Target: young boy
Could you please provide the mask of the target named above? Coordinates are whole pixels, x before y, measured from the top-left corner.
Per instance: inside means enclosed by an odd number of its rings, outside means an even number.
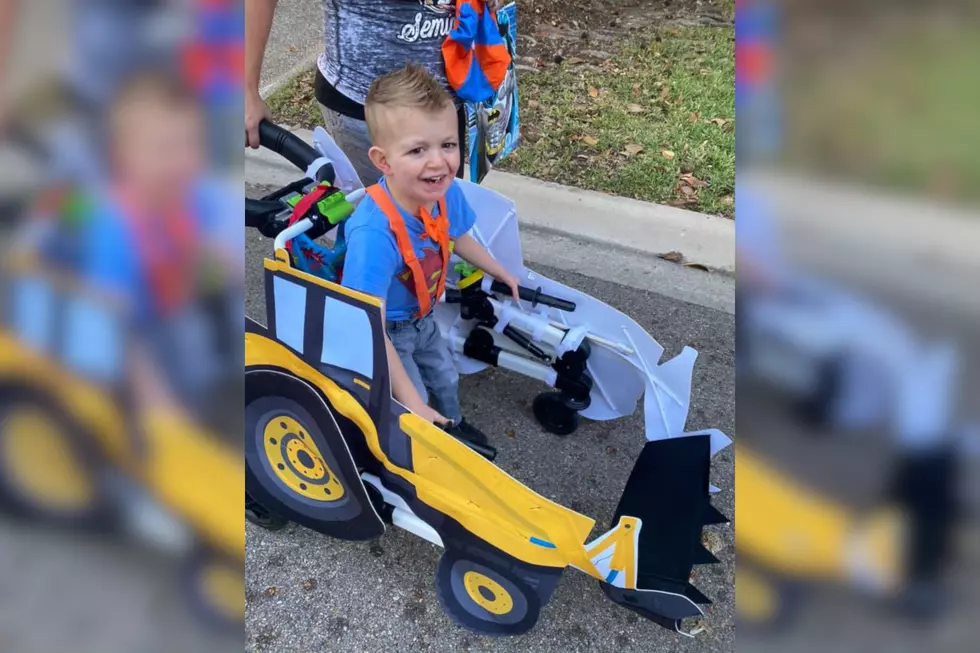
[[[517,299],[518,283],[469,233],[476,218],[454,178],[461,162],[455,107],[450,93],[422,67],[413,64],[374,80],[365,101],[365,116],[372,144],[368,156],[384,177],[368,189],[368,195],[344,225],[347,248],[342,285],[385,299],[386,335],[393,394],[398,401],[417,414],[439,425],[451,420],[465,438],[484,444],[487,438],[463,419],[458,398],[458,377],[448,343],[441,336],[432,311],[440,297],[451,252],[509,286]]]
[[[238,301],[236,325],[241,325],[239,288],[243,287],[244,269],[241,256],[244,235],[240,226],[243,199],[229,187],[207,177],[205,116],[197,97],[170,74],[142,70],[124,81],[109,108],[106,151],[109,176],[104,185],[91,191],[91,208],[80,234],[77,270],[87,284],[117,296],[140,337],[143,355],[136,360],[145,366],[138,373],[137,383],[153,389],[147,392],[165,403],[204,404],[218,361],[212,357],[215,338],[234,336],[236,324],[229,324],[223,334],[213,333],[205,319],[199,291],[204,274],[216,273],[229,302]]]

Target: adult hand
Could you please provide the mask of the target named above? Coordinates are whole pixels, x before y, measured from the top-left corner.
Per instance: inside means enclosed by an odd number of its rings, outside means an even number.
[[[260,147],[259,130],[259,124],[263,119],[272,120],[272,114],[265,101],[261,97],[257,91],[246,94],[245,107],[245,128],[246,146],[256,149]]]

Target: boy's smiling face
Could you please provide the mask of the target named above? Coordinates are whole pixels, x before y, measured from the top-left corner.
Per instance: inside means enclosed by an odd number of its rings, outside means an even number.
[[[388,187],[397,201],[409,212],[416,214],[420,205],[430,209],[448,190],[459,168],[461,159],[455,107],[450,104],[436,111],[427,111],[416,108],[392,108],[385,110],[378,139],[370,151],[371,160],[386,176]]]

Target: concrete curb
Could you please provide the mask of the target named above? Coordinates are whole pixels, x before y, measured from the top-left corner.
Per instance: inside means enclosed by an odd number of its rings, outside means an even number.
[[[614,246],[651,256],[671,252],[680,252],[686,261],[703,265],[710,270],[730,275],[735,271],[735,221],[666,206],[579,189],[503,172],[490,171],[482,185],[505,195],[515,202],[521,225],[603,246]],[[297,169],[277,155],[266,149],[247,149],[245,157],[245,182],[255,184],[283,185],[297,179]],[[294,132],[301,138],[312,144],[312,131],[303,129]]]
[[[280,75],[260,89],[260,95],[265,101],[298,75],[313,68],[316,65],[320,52],[315,50],[305,57],[299,62],[284,73]]]
[[[739,172],[740,183],[764,198],[781,226],[796,240],[804,241],[814,239],[839,241],[841,245],[854,244],[909,262],[939,263],[976,274],[980,272],[980,259],[975,252],[980,239],[980,222],[977,211],[947,205],[913,196],[902,197],[896,193],[874,192],[857,186],[814,180],[773,170],[758,170]]]

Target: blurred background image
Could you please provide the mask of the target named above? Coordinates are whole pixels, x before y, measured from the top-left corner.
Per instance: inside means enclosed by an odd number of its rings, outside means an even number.
[[[144,651],[241,650],[244,610],[243,465],[241,455],[244,251],[241,141],[244,10],[242,0],[11,0],[0,4],[0,517],[0,640],[9,651]]]
[[[974,2],[827,2],[738,0],[736,22],[738,187],[736,197],[738,263],[737,362],[737,598],[739,650],[751,651],[973,651],[978,610],[980,471],[980,328],[980,277],[976,100],[980,15]]]

